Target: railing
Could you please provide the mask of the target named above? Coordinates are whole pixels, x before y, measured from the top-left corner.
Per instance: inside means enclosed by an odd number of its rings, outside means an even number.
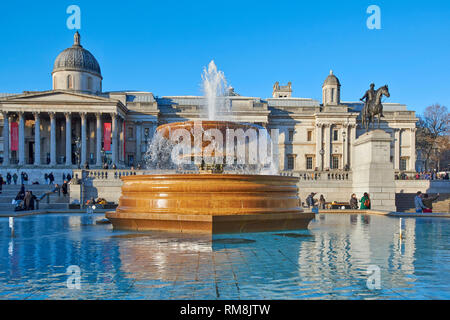
[[[140,175],[148,173],[148,171],[144,170],[119,169],[91,169],[81,170],[73,170],[73,177],[79,179],[83,178],[93,180],[117,180],[124,176]]]
[[[343,180],[352,180],[352,173],[349,171],[282,171],[280,175],[289,176],[294,176],[299,178],[304,181],[319,181],[338,180],[336,181]]]

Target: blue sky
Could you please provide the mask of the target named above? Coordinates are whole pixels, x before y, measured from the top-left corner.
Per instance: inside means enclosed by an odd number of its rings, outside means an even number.
[[[450,1],[269,1],[103,1],[2,1],[0,5],[0,92],[21,92],[25,90],[47,90],[51,88],[51,72],[54,60],[59,52],[72,44],[74,30],[66,29],[67,7],[73,3],[81,7],[81,44],[94,54],[101,65],[104,91],[128,89],[151,91],[156,95],[200,95],[201,70],[213,59],[226,76],[229,83],[240,95],[270,97],[274,81],[285,84],[291,80],[295,96],[321,100],[321,84],[332,68],[340,80],[342,101],[356,101],[373,81],[378,86],[389,84],[391,95],[386,101],[404,103],[420,114],[429,104],[440,103],[450,108]],[[374,4],[381,8],[381,30],[370,30],[366,27],[367,7]]]

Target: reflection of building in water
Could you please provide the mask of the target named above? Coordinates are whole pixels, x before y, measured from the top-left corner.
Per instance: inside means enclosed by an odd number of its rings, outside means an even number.
[[[103,284],[108,282],[108,290],[119,288],[111,279],[120,272],[120,260],[116,244],[111,240],[103,238],[95,234],[96,229],[92,229],[92,233],[86,232],[87,228],[95,228],[95,217],[89,216],[75,216],[64,219],[49,217],[38,216],[15,219],[15,237],[11,239],[6,223],[0,220],[0,252],[4,253],[0,258],[1,271],[5,274],[0,279],[0,287],[5,285],[4,281],[7,281],[9,285],[17,283],[19,291],[21,286],[25,285],[30,292],[39,292],[44,285],[49,298],[62,296],[68,294],[66,285],[67,276],[67,267],[75,265],[81,268],[83,290],[92,289],[94,298],[94,290],[99,296],[104,289]],[[49,292],[47,281],[57,281]],[[70,234],[66,233],[69,228]]]
[[[326,215],[323,219],[318,219],[311,229],[316,239],[312,242],[302,242],[299,251],[299,275],[303,281],[310,279],[324,279],[321,284],[325,290],[331,290],[338,284],[330,282],[336,278],[336,274],[356,279],[367,279],[367,268],[372,265],[378,266],[381,270],[381,281],[389,279],[396,282],[405,282],[405,275],[414,273],[415,235],[415,219],[409,219],[405,221],[404,236],[402,243],[399,242],[398,219],[388,217],[353,215],[344,220],[341,215]],[[392,269],[401,271],[399,273],[382,271]],[[398,246],[403,246],[403,250]]]

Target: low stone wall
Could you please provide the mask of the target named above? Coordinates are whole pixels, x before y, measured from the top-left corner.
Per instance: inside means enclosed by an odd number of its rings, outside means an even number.
[[[418,191],[425,193],[450,193],[450,180],[395,180],[395,193],[415,193]]]

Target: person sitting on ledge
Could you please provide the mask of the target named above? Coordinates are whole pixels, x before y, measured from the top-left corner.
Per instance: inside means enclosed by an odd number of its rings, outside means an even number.
[[[358,209],[358,200],[356,196],[356,194],[352,194],[351,198],[349,202],[350,206],[350,208],[356,210],[354,209]]]
[[[368,193],[364,193],[364,195],[360,200],[361,205],[360,209],[363,210],[367,210],[371,208],[370,198]]]

